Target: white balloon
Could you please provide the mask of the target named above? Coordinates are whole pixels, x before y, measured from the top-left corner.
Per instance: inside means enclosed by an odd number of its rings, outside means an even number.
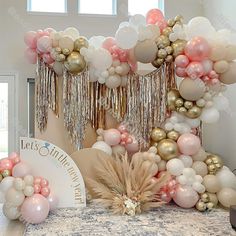
[[[10,205],[7,201],[3,206],[3,213],[7,218],[11,220],[15,220],[19,218],[20,216],[20,211],[18,207],[11,206],[11,203]]]
[[[220,183],[222,188],[234,188],[232,189],[236,190],[236,177],[229,169],[225,169],[225,168],[217,172],[216,176]]]
[[[31,197],[34,193],[34,188],[31,186],[26,186],[24,190],[24,195],[27,197]]]
[[[206,59],[202,61],[202,63],[204,70],[205,74],[207,74],[211,72],[213,67],[213,62],[211,60],[207,59]]]
[[[92,147],[93,148],[98,149],[103,151],[109,155],[112,155],[112,149],[108,144],[103,141],[99,141],[95,143],[94,143]]]
[[[21,192],[23,191],[17,191],[16,189],[12,188],[10,188],[7,192],[5,196],[7,202],[11,203],[12,206],[20,206],[23,202],[25,198],[25,195]]]
[[[65,29],[64,34],[65,36],[69,36],[73,38],[73,40],[75,40],[80,36],[79,32],[76,28],[72,27],[67,27],[69,28]]]
[[[154,39],[154,40],[160,36],[160,28],[156,25],[151,24],[146,27],[151,30],[152,34],[152,39]]]
[[[123,76],[128,74],[130,70],[130,67],[128,63],[123,62],[121,63],[122,71],[121,75]]]
[[[127,84],[128,79],[127,76],[123,76],[122,78],[121,76],[121,85],[119,86],[125,87]]]
[[[105,79],[109,77],[109,72],[106,70],[101,73],[101,77],[105,78]]]
[[[190,168],[184,168],[183,171],[183,175],[189,178],[194,177],[195,177],[196,173],[194,169]]]
[[[186,121],[190,126],[192,128],[196,128],[200,126],[200,122],[201,122],[199,118],[193,119],[187,118],[186,116]]]
[[[133,48],[136,44],[138,40],[138,35],[137,31],[134,28],[126,26],[125,27],[119,28],[117,32],[116,33],[115,38],[118,46],[123,49],[128,49]]]
[[[177,181],[182,185],[186,185],[187,183],[187,178],[183,175],[181,175],[177,177]]]
[[[29,186],[33,186],[34,182],[34,177],[32,175],[28,175],[24,177],[25,184]]]
[[[129,27],[130,25],[130,23],[126,21],[120,23],[118,28]]]
[[[192,166],[193,162],[192,158],[189,156],[184,155],[180,155],[179,158],[183,163],[185,167],[185,168],[190,167]]]
[[[230,107],[228,98],[224,97],[226,96],[221,95],[213,97],[214,106],[217,110],[222,111],[227,111],[231,108],[228,107]]]
[[[61,62],[55,61],[53,65],[53,68],[55,72],[58,76],[62,76],[63,74],[63,64]]]
[[[20,191],[24,190],[25,186],[25,184],[24,180],[23,180],[20,178],[16,178],[14,181],[14,185],[13,183],[14,188],[18,191]]]
[[[115,67],[122,65],[120,64],[122,63],[118,60],[113,60],[112,66]]]
[[[0,191],[5,194],[13,185],[13,184],[15,178],[11,176],[4,178],[0,184]]]
[[[203,123],[209,124],[214,123],[218,121],[220,116],[219,112],[216,108],[212,107],[210,108],[204,108],[202,111],[202,115],[201,113],[200,119],[201,119]]]
[[[100,84],[103,84],[107,81],[106,80],[104,77],[100,77],[99,76],[98,81]]]
[[[94,36],[90,38],[89,41],[89,45],[93,46],[95,49],[98,49],[102,47],[102,43],[104,42],[105,38],[104,36]]]
[[[198,182],[194,182],[192,185],[192,188],[199,193],[204,193],[206,189],[205,188],[203,184],[202,186],[202,184]]]
[[[111,66],[112,64],[112,57],[108,50],[101,48],[96,50],[95,49],[93,56],[92,63],[95,68],[101,70],[101,71],[105,70]]]
[[[196,175],[195,177],[195,181],[201,183],[203,182],[203,179],[201,175]]]
[[[3,193],[1,191],[0,193],[0,204],[5,202],[5,197]]]
[[[121,77],[119,75],[115,74],[116,75],[112,75],[107,78],[105,83],[107,87],[113,89],[119,87],[121,84]]]
[[[89,69],[89,81],[92,82],[96,82],[98,80],[98,76],[96,74],[96,69],[94,67],[90,66]]]
[[[167,171],[169,171],[171,175],[177,176],[181,175],[184,169],[184,165],[182,161],[176,158],[174,158],[167,162],[166,167]]]
[[[142,25],[146,25],[146,19],[143,15],[139,14],[136,14],[136,15],[130,17],[129,21],[130,25],[137,27],[138,26]]]

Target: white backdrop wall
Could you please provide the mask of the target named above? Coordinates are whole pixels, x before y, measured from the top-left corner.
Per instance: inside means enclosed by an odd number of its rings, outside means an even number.
[[[25,46],[23,41],[24,33],[29,30],[43,29],[48,27],[52,27],[58,30],[62,30],[70,26],[75,26],[80,30],[81,34],[87,37],[94,35],[102,35],[106,36],[114,34],[120,22],[127,20],[128,5],[126,0],[118,0],[118,16],[94,16],[88,17],[84,15],[80,16],[77,13],[77,0],[68,0],[68,14],[60,15],[40,14],[29,14],[26,10],[27,0],[0,0],[0,72],[18,72],[19,76],[19,89],[18,103],[19,107],[18,136],[23,135],[27,129],[27,77],[34,77],[34,71],[35,67],[28,64],[24,58],[24,53]],[[205,14],[213,20],[215,24],[219,27],[219,23],[212,12],[212,5],[217,9],[222,12],[223,16],[230,18],[230,22],[234,25],[233,18],[233,10],[236,4],[234,0],[228,0],[226,5],[226,1],[208,0],[204,2],[200,0],[180,0],[176,1],[170,0],[165,0],[165,14],[167,19],[181,13],[184,16],[186,21],[195,16],[203,14],[203,7],[205,11]],[[219,124],[205,131],[209,132],[205,137],[204,140],[208,150],[217,152],[225,158],[228,165],[236,168],[236,163],[234,155],[236,152],[236,145],[235,141],[236,133],[236,125],[233,121],[235,113],[233,117],[223,116]],[[231,100],[231,105],[235,112],[236,102],[234,102],[235,95],[232,93],[235,86],[230,88],[227,94]]]

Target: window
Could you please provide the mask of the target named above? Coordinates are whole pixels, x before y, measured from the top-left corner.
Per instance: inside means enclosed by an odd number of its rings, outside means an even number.
[[[138,14],[146,15],[146,14],[149,10],[154,8],[158,8],[163,11],[164,9],[163,4],[164,0],[128,0],[128,7],[129,15],[133,15]]]
[[[111,15],[115,15],[116,13],[116,0],[78,0],[78,12],[82,14],[96,14]]]
[[[17,126],[16,122],[17,116],[16,118],[15,103],[15,76],[9,75],[0,75],[0,159],[8,156],[9,153],[15,150],[16,142],[16,132]]]
[[[67,11],[67,1],[65,0],[28,0],[27,4],[27,10],[30,12],[44,12],[61,13],[66,13]]]

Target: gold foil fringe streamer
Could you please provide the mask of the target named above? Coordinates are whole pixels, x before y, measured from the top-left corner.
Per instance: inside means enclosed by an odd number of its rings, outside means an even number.
[[[36,97],[35,95],[36,103],[36,119],[37,125],[40,131],[41,132],[45,130],[47,125],[48,115],[48,108],[49,108],[54,112],[57,117],[59,113],[58,108],[58,78],[54,70],[45,63],[43,61],[39,56],[37,61],[36,78]]]

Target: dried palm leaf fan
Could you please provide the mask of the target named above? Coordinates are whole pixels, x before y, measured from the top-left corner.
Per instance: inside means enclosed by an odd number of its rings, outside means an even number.
[[[151,169],[153,165],[144,165],[144,162],[142,158],[134,158],[130,161],[127,155],[123,156],[118,156],[108,159],[109,160],[100,158],[100,162],[96,168],[96,179],[87,179],[87,184],[96,193],[97,197],[95,201],[102,205],[111,209],[114,214],[126,214],[132,216],[151,209],[152,208],[157,208],[165,202],[162,202],[157,194],[162,186],[166,183],[168,176],[163,176],[162,178],[153,180],[153,175]]]

